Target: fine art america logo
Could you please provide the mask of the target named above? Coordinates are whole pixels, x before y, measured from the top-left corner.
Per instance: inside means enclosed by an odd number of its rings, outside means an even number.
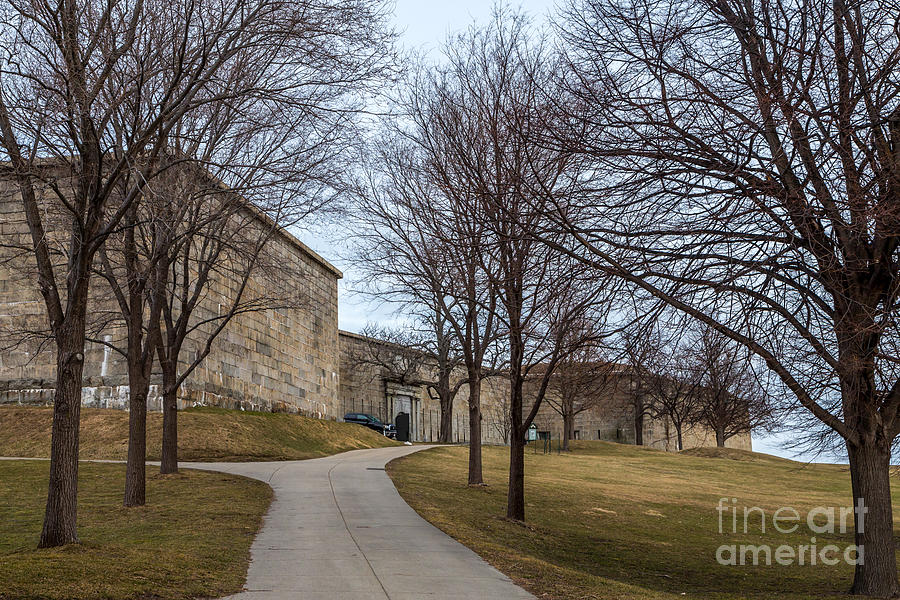
[[[853,544],[842,548],[833,544],[820,545],[817,541],[816,535],[853,532],[853,516],[860,531],[864,532],[865,516],[868,511],[861,497],[855,507],[815,507],[804,515],[791,506],[780,507],[770,514],[758,506],[739,508],[737,498],[721,498],[717,507],[719,534],[747,534],[750,527],[760,526],[761,533],[789,535],[808,532],[809,542],[796,545],[740,544],[723,544],[715,551],[718,564],[731,566],[779,564],[784,566],[797,565],[837,565],[842,560],[851,565],[864,564],[864,546]]]

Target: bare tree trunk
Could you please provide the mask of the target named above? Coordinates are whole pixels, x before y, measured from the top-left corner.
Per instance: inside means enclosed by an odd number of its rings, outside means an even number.
[[[715,429],[716,443],[717,447],[723,448],[725,447],[726,439],[724,427],[716,427]]]
[[[890,445],[868,440],[855,446],[848,443],[848,452],[855,508],[863,505],[865,512],[855,511],[855,542],[858,548],[863,549],[862,560],[857,561],[851,593],[879,597],[896,597],[900,592],[897,577],[889,474],[890,470]]]
[[[523,383],[521,375],[517,373],[513,373],[510,379],[510,415],[511,419],[509,480],[508,485],[507,518],[521,521],[525,521],[524,488],[524,463],[525,429],[523,422]],[[514,357],[519,348],[513,339],[512,348],[512,353]]]
[[[127,234],[126,249],[125,253],[126,257],[130,303],[127,307],[128,337],[127,359],[128,365],[129,399],[129,436],[123,506],[143,506],[146,502],[146,426],[147,404],[156,337],[152,333],[146,340],[149,346],[146,355],[143,348],[144,338],[144,314],[143,287],[137,284],[138,276],[135,267],[134,220],[133,215],[125,222],[131,226]],[[150,312],[151,323],[147,324],[152,331],[158,331],[159,327],[152,319],[159,319],[159,310],[154,307]]]
[[[52,427],[50,471],[47,502],[39,547],[43,548],[59,546],[78,542],[77,529],[77,495],[80,416],[86,310],[86,284],[84,298],[78,298],[73,303],[71,313],[56,333],[57,347],[57,377],[54,404]]]
[[[642,412],[636,410],[634,418],[635,444],[639,446],[642,446],[644,442],[643,439],[643,422],[644,416]]]
[[[124,501],[124,506],[143,506],[146,501],[146,430],[147,398],[149,390],[149,379],[144,376],[140,359],[129,356],[129,388],[129,437],[126,470]]]
[[[452,440],[452,420],[453,416],[452,403],[452,397],[448,394],[442,394],[440,401],[440,425],[438,443],[450,443]]]
[[[574,414],[567,412],[563,416],[563,441],[562,450],[566,451],[570,451],[570,440],[574,439]]]
[[[440,424],[438,441],[441,443],[450,443],[452,439],[452,426],[453,400],[454,396],[450,388],[450,374],[447,369],[442,367],[440,370],[437,393],[438,392],[440,408]]]
[[[468,485],[484,485],[481,444],[481,406],[480,399],[481,383],[480,379],[470,378],[468,386],[469,390],[469,418],[470,428],[469,451]]]
[[[178,415],[176,379],[175,364],[166,364],[162,365],[163,375],[163,421],[162,442],[160,474],[172,474],[178,472],[178,455],[177,442],[178,432],[177,423]]]
[[[523,427],[513,424],[510,433],[510,446],[509,479],[507,505],[507,518],[519,521],[525,521],[524,478],[524,463],[525,431]]]
[[[684,449],[683,442],[683,438],[682,429],[683,427],[681,423],[675,423],[676,430],[676,434],[677,450],[680,451]]]

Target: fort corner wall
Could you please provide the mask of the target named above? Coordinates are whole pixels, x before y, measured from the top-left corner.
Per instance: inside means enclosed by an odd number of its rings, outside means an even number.
[[[337,282],[342,273],[284,230],[273,237],[266,250],[270,260],[289,266],[295,277],[281,285],[295,286],[304,300],[297,308],[260,310],[236,315],[214,341],[209,355],[178,391],[181,408],[198,404],[250,410],[298,412],[322,418],[339,419],[340,353],[338,338]],[[0,247],[0,404],[48,404],[52,402],[56,368],[53,342],[44,335],[48,329],[46,309],[37,288],[33,254]],[[86,347],[82,402],[85,406],[128,409],[127,367],[121,354],[102,344],[89,342]],[[0,234],[5,245],[30,245],[30,236],[16,187],[0,178]],[[93,319],[107,321],[98,337],[123,348],[124,330],[107,283],[96,275],[91,282],[92,302],[90,309]],[[198,321],[221,313],[223,306],[229,306],[238,286],[215,273],[208,292],[195,312]],[[191,362],[200,350],[209,327],[187,338],[181,356]],[[160,410],[160,374],[154,372],[148,405],[151,410]],[[250,279],[245,298],[264,291],[272,283],[259,276]],[[64,274],[64,257],[59,255],[57,277]],[[48,202],[45,208],[49,215],[61,212]]]

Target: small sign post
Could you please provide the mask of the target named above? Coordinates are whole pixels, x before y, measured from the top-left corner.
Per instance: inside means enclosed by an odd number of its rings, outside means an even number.
[[[529,428],[527,432],[527,441],[536,441],[537,439],[537,429],[536,425],[532,424]]]

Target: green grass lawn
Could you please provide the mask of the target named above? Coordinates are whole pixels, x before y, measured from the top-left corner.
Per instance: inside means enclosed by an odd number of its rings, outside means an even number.
[[[54,549],[37,549],[46,498],[49,463],[45,461],[0,461],[0,599],[170,599],[216,597],[241,590],[245,580],[250,546],[273,496],[270,487],[261,482],[231,475],[187,470],[175,475],[148,474],[146,507],[124,508],[121,504],[125,465],[88,463],[80,464],[78,517],[80,544]]]
[[[716,563],[716,550],[722,544],[792,545],[810,544],[810,535],[816,535],[818,548],[833,543],[842,549],[852,543],[852,533],[813,534],[804,523],[795,534],[782,534],[772,530],[772,515],[779,506],[795,507],[804,519],[812,507],[851,505],[848,468],[836,465],[809,465],[742,451],[710,451],[676,454],[602,442],[576,442],[572,453],[546,455],[526,453],[526,525],[505,520],[508,449],[484,447],[485,488],[466,487],[467,449],[459,447],[430,449],[391,462],[387,469],[405,500],[426,519],[465,544],[540,598],[578,599],[771,598],[795,599],[843,596],[850,586],[853,567],[842,562],[837,566],[778,566],[727,566]],[[721,497],[738,498],[738,534],[731,533],[731,512],[723,513],[724,534],[720,534],[717,506]],[[743,506],[763,508],[769,517],[765,533],[761,533],[759,513],[753,513],[747,535],[743,533]]]
[[[316,419],[292,414],[239,411],[210,408],[196,408],[179,412],[179,456],[181,460],[220,461],[298,460],[325,456],[348,450],[388,446],[397,443],[361,425]],[[49,457],[52,412],[51,408],[19,407],[0,407],[0,456]],[[81,411],[80,455],[82,459],[102,459],[125,460],[127,456],[128,430],[128,413],[120,410],[86,408]],[[147,431],[148,460],[160,460],[162,413],[150,412],[148,416]]]

